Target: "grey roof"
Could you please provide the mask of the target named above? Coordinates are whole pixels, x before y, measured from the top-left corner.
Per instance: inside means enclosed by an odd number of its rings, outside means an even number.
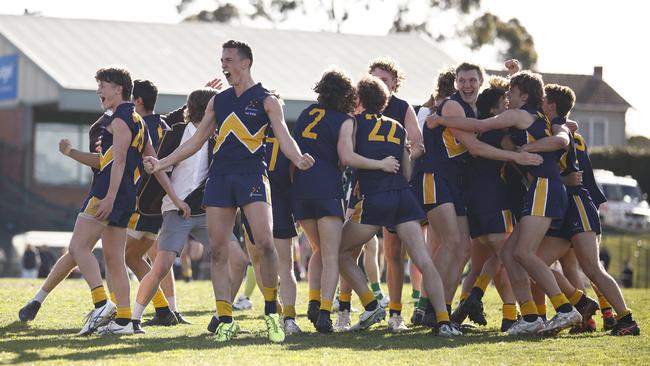
[[[311,90],[325,68],[336,65],[345,70],[355,79],[364,72],[370,59],[379,56],[389,56],[397,59],[406,72],[406,78],[398,95],[414,103],[423,102],[431,92],[438,69],[454,64],[454,60],[437,48],[435,44],[422,36],[405,34],[381,36],[373,36],[285,30],[254,29],[202,23],[163,24],[0,15],[0,33],[55,81],[61,88],[71,90],[95,90],[94,72],[100,67],[112,64],[125,65],[135,78],[149,79],[157,84],[161,94],[185,95],[215,76],[222,76],[219,60],[222,43],[230,38],[247,41],[254,50],[253,78],[269,88],[277,90],[285,99],[300,101],[311,100],[316,97]]]

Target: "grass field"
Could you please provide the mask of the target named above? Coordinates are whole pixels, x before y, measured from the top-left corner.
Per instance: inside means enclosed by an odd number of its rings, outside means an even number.
[[[253,298],[254,310],[235,313],[236,319],[249,334],[243,334],[227,345],[217,344],[205,329],[214,308],[210,282],[177,283],[179,308],[194,324],[167,328],[147,327],[147,334],[127,337],[103,336],[77,337],[82,317],[89,310],[90,298],[85,282],[78,280],[67,280],[48,297],[35,321],[28,324],[17,322],[17,311],[38,290],[39,280],[0,279],[0,364],[154,364],[158,365],[185,364],[199,365],[206,364],[267,365],[283,364],[304,365],[450,364],[459,365],[565,364],[650,365],[650,339],[648,335],[650,320],[650,290],[625,290],[626,298],[642,328],[642,335],[638,337],[611,337],[600,331],[594,334],[573,336],[564,333],[554,338],[512,338],[497,332],[501,317],[500,304],[493,288],[486,294],[486,309],[489,323],[487,328],[478,333],[452,339],[435,338],[425,328],[415,328],[398,336],[387,333],[385,321],[364,333],[354,333],[322,335],[315,332],[306,318],[306,284],[299,283],[298,322],[306,334],[287,338],[284,344],[270,344],[267,340],[261,314],[262,295],[257,292]],[[404,305],[404,317],[411,317],[412,304]],[[410,287],[405,286],[404,295],[410,294]],[[353,307],[362,308],[355,298]],[[149,308],[144,319],[153,315]],[[600,329],[601,321],[598,316],[597,322]]]

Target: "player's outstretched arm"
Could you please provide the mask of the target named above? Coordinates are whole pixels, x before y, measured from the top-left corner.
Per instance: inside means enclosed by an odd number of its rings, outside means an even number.
[[[276,96],[269,96],[265,98],[264,103],[265,111],[269,117],[274,134],[278,140],[281,152],[299,169],[305,170],[310,168],[314,163],[314,159],[308,154],[303,154],[295,141],[289,133],[284,117],[282,107]]]
[[[543,162],[543,158],[537,154],[510,151],[497,148],[479,140],[471,133],[454,129],[453,134],[463,146],[465,146],[472,155],[494,160],[515,162],[519,165],[526,165],[535,166],[539,165]]]
[[[343,124],[339,132],[339,136],[337,146],[337,151],[342,164],[356,169],[377,170],[381,170],[390,173],[396,173],[399,169],[400,165],[396,158],[392,156],[387,157],[381,160],[370,159],[360,155],[354,151],[354,119],[348,119]]]
[[[548,136],[522,146],[520,150],[527,152],[551,152],[566,148],[570,142],[570,134],[568,128],[565,126],[555,124],[557,125],[553,125],[553,136]]]
[[[67,139],[62,139],[59,143],[59,150],[63,155],[67,156],[80,163],[95,169],[100,169],[100,158],[98,153],[93,153],[80,151],[76,149],[72,148],[71,142]]]

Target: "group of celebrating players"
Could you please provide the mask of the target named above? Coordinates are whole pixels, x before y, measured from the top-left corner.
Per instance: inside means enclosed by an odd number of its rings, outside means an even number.
[[[291,246],[298,225],[308,239],[313,251],[308,267],[309,297],[307,316],[318,332],[361,331],[384,319],[389,308],[388,330],[398,332],[408,329],[401,315],[405,252],[412,261],[411,275],[417,302],[411,321],[414,325],[431,327],[434,334],[450,338],[474,329],[464,319],[486,326],[482,297],[492,280],[503,302],[502,331],[512,335],[554,335],[570,327],[572,332],[595,331],[594,314],[600,308],[606,329],[614,335],[638,335],[640,331],[614,279],[604,269],[598,259],[600,228],[598,205],[606,201],[594,179],[584,139],[577,133],[578,123],[567,118],[576,100],[570,87],[543,83],[540,75],[522,70],[516,59],[505,62],[509,77],[489,77],[480,66],[466,62],[440,73],[431,99],[416,108],[394,95],[405,77],[393,59],[377,58],[356,84],[341,69],[326,70],[314,88],[318,99],[298,116],[292,138],[286,125],[280,97],[252,80],[253,53],[247,43],[231,40],[222,45],[221,67],[230,88],[222,91],[218,78],[189,94],[186,105],[163,117],[153,112],[158,90],[149,80],[132,80],[128,70],[114,66],[97,70],[98,95],[106,112],[90,129],[90,152],[77,150],[65,139],[59,143],[59,152],[94,169],[94,180],[77,219],[68,252],[61,257],[37,294],[18,312],[21,321],[33,320],[48,294],[77,266],[91,290],[93,306],[79,335],[145,333],[143,326],[189,323],[177,308],[171,266],[191,237],[208,248],[216,311],[207,328],[220,341],[230,341],[240,329],[233,316],[233,302],[251,261],[254,278],[264,297],[264,319],[270,341],[277,342],[302,331],[296,322],[296,289]],[[376,265],[378,231],[382,231],[387,270],[388,297],[381,292]],[[109,293],[105,290],[98,261],[91,252],[101,238]],[[350,324],[352,290],[358,295],[364,309],[356,324]],[[232,233],[239,210],[247,242],[244,249]],[[141,282],[132,308],[127,265]],[[452,303],[468,260],[472,271],[464,278],[459,305],[452,311]],[[581,271],[587,276],[598,296],[598,302],[586,296]],[[140,322],[147,303],[154,302],[155,318]],[[345,168],[354,169],[347,195],[342,181]],[[545,297],[549,297],[556,313],[547,321]],[[357,263],[364,250],[365,272]],[[559,259],[562,271],[550,268]],[[336,324],[330,317],[338,309]]]

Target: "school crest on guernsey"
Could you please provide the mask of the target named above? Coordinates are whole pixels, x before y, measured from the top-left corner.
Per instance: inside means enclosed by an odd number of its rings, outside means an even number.
[[[259,130],[252,133],[247,128],[237,115],[233,111],[224,121],[219,130],[213,151],[214,154],[219,150],[227,138],[231,134],[241,142],[251,153],[255,153],[264,143],[266,132],[266,125],[262,126]]]

